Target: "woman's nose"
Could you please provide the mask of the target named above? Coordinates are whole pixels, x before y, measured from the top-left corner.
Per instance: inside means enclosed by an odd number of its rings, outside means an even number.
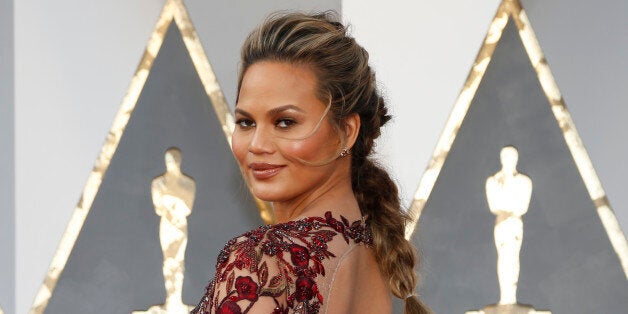
[[[255,154],[272,153],[274,150],[274,145],[272,137],[264,128],[257,127],[253,132],[251,140],[249,144],[249,151]]]

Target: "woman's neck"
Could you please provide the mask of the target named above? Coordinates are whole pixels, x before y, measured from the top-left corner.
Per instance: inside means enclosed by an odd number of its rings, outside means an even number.
[[[358,204],[353,193],[349,177],[344,176],[341,178],[331,178],[319,187],[288,201],[276,202],[273,203],[275,217],[277,222],[281,223],[310,216],[321,216],[327,211],[331,211],[337,214],[341,214],[349,219],[359,219],[361,216]]]

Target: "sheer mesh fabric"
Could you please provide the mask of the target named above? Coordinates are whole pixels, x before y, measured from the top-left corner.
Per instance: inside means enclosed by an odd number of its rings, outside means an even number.
[[[260,227],[229,241],[218,256],[215,277],[210,281],[205,294],[192,313],[306,313],[325,313],[339,266],[358,247],[366,248],[372,244],[372,237],[364,221],[360,220],[351,223],[341,216],[338,220],[328,212],[322,217],[309,217],[296,221]]]

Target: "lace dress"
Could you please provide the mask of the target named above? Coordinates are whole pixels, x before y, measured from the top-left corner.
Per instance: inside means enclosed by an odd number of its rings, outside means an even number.
[[[222,314],[231,313],[313,313],[326,312],[326,301],[330,293],[336,271],[345,256],[359,245],[372,246],[372,236],[364,221],[360,220],[351,223],[341,215],[339,219],[333,218],[331,212],[326,212],[324,217],[310,217],[295,221],[259,227],[227,242],[217,258],[216,273],[206,288],[206,293],[191,314],[218,313]]]

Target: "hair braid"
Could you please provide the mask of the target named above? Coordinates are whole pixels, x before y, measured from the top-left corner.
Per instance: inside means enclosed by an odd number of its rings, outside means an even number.
[[[414,294],[417,278],[414,269],[418,258],[412,245],[405,238],[405,227],[411,220],[410,216],[401,209],[397,186],[386,171],[368,157],[373,149],[373,140],[379,136],[381,126],[391,119],[387,112],[384,101],[374,89],[369,100],[374,103],[368,107],[374,108],[372,116],[364,115],[364,122],[372,124],[361,125],[364,130],[362,139],[359,134],[357,143],[352,150],[352,186],[362,212],[367,215],[373,236],[375,256],[383,275],[388,279],[388,284],[393,294],[405,301],[405,313],[420,314],[429,313],[429,309],[419,301]],[[369,134],[368,130],[372,130]]]

